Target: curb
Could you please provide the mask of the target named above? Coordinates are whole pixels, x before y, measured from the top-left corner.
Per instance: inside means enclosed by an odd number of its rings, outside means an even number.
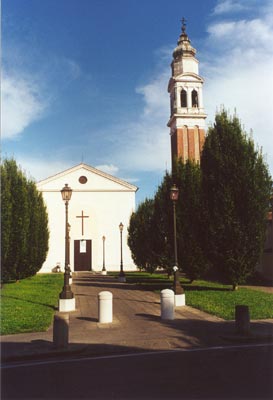
[[[269,343],[273,342],[273,335],[253,335],[249,334],[251,335],[224,335],[220,336],[220,338],[226,341],[242,343],[264,343],[269,342]]]
[[[144,349],[133,348],[135,347],[129,347],[123,350],[114,346],[112,349],[108,349],[108,351],[103,351],[94,349],[88,350],[89,345],[85,345],[80,349],[71,349],[67,348],[61,350],[51,351],[47,353],[39,353],[22,355],[18,356],[14,356],[2,357],[1,361],[2,367],[4,363],[6,364],[27,361],[36,361],[51,360],[55,358],[67,358],[71,356],[87,357],[108,356],[119,354],[142,353]],[[155,352],[155,349],[146,349],[145,352]]]
[[[1,359],[1,364],[6,363],[6,364],[19,362],[26,361],[36,361],[49,360],[60,357],[64,358],[78,356],[87,356],[91,357],[102,356],[109,356],[119,354],[136,353],[140,353],[144,350],[139,348],[134,347],[130,347],[122,349],[114,345],[107,348],[107,351],[100,348],[96,348],[96,344],[94,344],[94,348],[90,350],[90,344],[83,344],[81,347],[77,346],[77,349],[73,348],[73,344],[69,344],[67,348],[59,349],[53,348],[47,352],[40,352],[26,354],[3,357]],[[235,335],[222,335],[218,337],[226,342],[245,344],[256,343],[266,343],[270,344],[273,343],[273,335],[253,335],[245,336],[239,335],[233,334]],[[156,352],[157,350],[153,348],[149,349],[145,349],[146,352]]]

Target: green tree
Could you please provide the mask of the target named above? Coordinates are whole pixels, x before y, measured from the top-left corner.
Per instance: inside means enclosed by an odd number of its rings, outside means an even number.
[[[226,111],[222,110],[216,117],[214,126],[209,129],[202,153],[201,161],[202,177],[203,229],[204,247],[215,271],[220,271],[221,276],[232,284],[234,289],[254,272],[257,263],[261,255],[263,248],[265,236],[265,223],[272,182],[267,167],[264,162],[261,152],[256,149],[253,142],[244,132],[237,117],[229,117]]]
[[[199,164],[189,160],[185,164],[180,160],[173,166],[173,179],[176,183],[179,189],[179,197],[177,207],[177,221],[178,243],[178,253],[179,267],[186,275],[192,281],[205,275],[208,268],[208,261],[204,253],[202,245],[203,236],[201,227],[202,223],[201,179],[201,172]]]
[[[140,205],[137,211],[133,215],[130,222],[128,243],[131,249],[135,263],[143,268],[147,270],[152,268],[161,267],[167,270],[170,276],[173,272],[174,262],[174,237],[173,214],[173,205],[170,199],[170,188],[175,183],[179,190],[179,199],[176,206],[178,257],[178,267],[192,280],[196,279],[205,273],[207,265],[200,243],[202,239],[200,233],[200,169],[199,165],[189,161],[184,164],[180,161],[174,164],[172,175],[166,172],[161,184],[158,188],[154,200],[146,201]]]
[[[128,244],[130,248],[132,253],[132,257],[135,263],[140,269],[144,269],[149,272],[153,272],[157,268],[155,254],[153,248],[153,238],[154,232],[153,228],[154,210],[154,201],[150,199],[146,199],[131,216],[128,231]]]
[[[34,275],[41,267],[45,260],[48,248],[48,238],[49,236],[47,222],[48,224],[46,209],[41,195],[37,190],[34,182],[26,178],[24,174],[18,167],[14,159],[5,160],[1,166],[1,207],[2,245],[2,280],[9,280],[14,279],[19,280],[26,277]]]
[[[201,244],[202,238],[200,230],[200,225],[202,218],[201,214],[200,169],[199,165],[189,160],[184,164],[181,159],[173,163],[173,168],[172,175],[167,172],[156,194],[155,200],[156,232],[159,234],[158,247],[165,250],[161,252],[161,263],[170,273],[174,265],[174,237],[173,214],[173,205],[170,199],[170,190],[172,185],[175,184],[179,190],[179,196],[176,205],[178,267],[191,281],[204,275],[207,269],[208,264],[203,252]]]
[[[166,172],[161,184],[158,188],[155,195],[154,206],[155,209],[154,214],[154,251],[157,256],[157,263],[159,267],[166,269],[169,275],[173,274],[172,273],[172,269],[174,265],[173,226],[173,217],[171,204],[170,199],[170,189],[172,185],[172,179],[170,174]]]

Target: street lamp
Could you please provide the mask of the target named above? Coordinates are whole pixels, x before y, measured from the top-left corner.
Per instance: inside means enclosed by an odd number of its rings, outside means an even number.
[[[70,235],[71,226],[68,222],[67,227],[68,225],[68,265],[70,265],[70,238],[71,240]]]
[[[121,257],[120,266],[120,272],[118,278],[119,281],[122,282],[126,282],[126,279],[125,274],[123,270],[123,257],[122,240],[122,235],[124,224],[123,226],[122,221],[119,225],[120,235],[120,253]]]
[[[176,295],[184,293],[183,289],[180,284],[179,277],[178,261],[177,252],[177,242],[176,221],[176,203],[178,199],[179,195],[179,190],[175,184],[171,187],[170,192],[170,199],[172,200],[173,204],[173,218],[174,238],[174,258],[175,264],[173,269],[174,273],[174,291]]]
[[[103,245],[103,263],[102,274],[104,275],[108,274],[107,273],[105,266],[105,243],[106,237],[104,236],[102,237]]]
[[[75,308],[75,301],[74,296],[69,283],[71,272],[69,262],[70,264],[69,230],[70,227],[68,221],[68,204],[71,198],[72,194],[72,189],[66,183],[65,186],[61,191],[62,198],[65,202],[65,262],[64,281],[64,285],[62,291],[59,296],[59,311],[73,311]]]

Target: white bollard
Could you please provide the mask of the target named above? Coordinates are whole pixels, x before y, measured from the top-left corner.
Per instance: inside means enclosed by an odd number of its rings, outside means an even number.
[[[166,320],[170,320],[174,319],[174,303],[175,297],[174,299],[174,294],[173,290],[169,289],[165,289],[161,291],[161,319]]]
[[[103,291],[99,293],[98,298],[98,307],[99,319],[99,323],[112,323],[113,317],[113,305],[112,307],[113,300],[113,296],[111,292],[107,291]]]
[[[175,297],[175,306],[185,306],[186,304],[185,297],[185,293],[181,294],[176,294]]]

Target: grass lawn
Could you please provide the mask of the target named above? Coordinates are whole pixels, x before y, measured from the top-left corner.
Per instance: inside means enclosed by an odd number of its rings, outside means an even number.
[[[6,283],[1,290],[1,335],[29,332],[33,332],[46,331],[52,322],[55,308],[58,304],[58,300],[63,284],[63,274],[42,274],[22,280],[18,283]]]
[[[52,322],[54,313],[63,284],[63,274],[41,274],[21,281],[18,283],[13,283],[5,284],[1,291],[1,335],[29,332],[33,332],[46,331]],[[187,279],[181,278],[181,282],[186,294],[186,304],[209,313],[228,320],[234,319],[235,305],[240,304],[249,306],[250,314],[251,319],[260,319],[273,318],[273,294],[261,292],[261,291],[242,288],[236,291],[232,291],[230,286],[208,281],[194,281],[191,285]],[[173,282],[163,273],[157,273],[153,274],[138,272],[126,273],[126,278],[128,283],[137,284],[142,290],[154,290],[159,291],[165,288],[171,288]],[[116,276],[119,273],[109,273],[109,275]]]
[[[262,319],[273,318],[273,294],[245,288],[240,288],[236,291],[232,291],[230,285],[224,285],[220,283],[200,280],[189,283],[188,279],[181,278],[180,280],[186,295],[186,304],[193,307],[227,320],[231,320],[235,318],[235,305],[249,305],[250,319]],[[126,273],[127,283],[136,283],[148,290],[159,290],[172,287],[172,281],[168,279],[167,275],[158,273],[153,274],[137,272]]]
[[[186,296],[186,304],[193,307],[217,316],[227,320],[235,319],[235,305],[245,305],[249,306],[250,318],[254,320],[257,319],[262,319],[273,318],[273,294],[263,292],[255,290],[243,288],[240,288],[236,291],[225,289],[219,290],[215,288],[200,290],[193,289],[188,285],[184,285]],[[198,286],[198,284],[193,283],[194,286]]]

